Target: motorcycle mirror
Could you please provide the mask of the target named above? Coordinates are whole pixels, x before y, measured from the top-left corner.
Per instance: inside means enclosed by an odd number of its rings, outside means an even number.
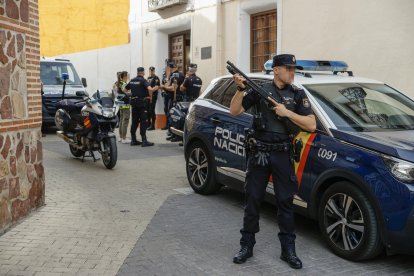
[[[84,91],[83,91],[76,91],[76,96],[81,97],[87,96],[86,95]]]

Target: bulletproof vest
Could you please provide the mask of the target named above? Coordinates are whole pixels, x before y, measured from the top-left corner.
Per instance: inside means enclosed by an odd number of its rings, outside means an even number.
[[[201,89],[202,84],[202,80],[197,76],[195,75],[193,75],[189,77],[189,84],[187,88],[187,96],[193,98],[197,98]]]
[[[265,100],[261,98],[259,105],[259,112],[262,112],[262,118],[265,125],[265,131],[278,133],[290,135],[290,131],[287,127],[285,120],[289,120],[285,118],[278,118],[273,110],[272,111],[273,106],[269,104]],[[295,91],[290,85],[285,88],[281,90],[276,87],[273,82],[271,83],[267,83],[262,86],[264,90],[271,92],[273,96],[277,101],[279,103],[284,103],[288,110],[295,111],[296,106],[295,99]],[[279,94],[274,90],[278,89]],[[283,100],[280,98],[283,97]]]

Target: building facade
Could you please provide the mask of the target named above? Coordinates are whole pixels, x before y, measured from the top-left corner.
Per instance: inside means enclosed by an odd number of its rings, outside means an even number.
[[[109,89],[114,81],[116,72],[122,70],[127,70],[135,77],[137,66],[155,66],[157,74],[161,77],[165,64],[165,58],[174,59],[184,73],[189,62],[198,64],[198,74],[203,80],[203,91],[213,78],[227,73],[225,61],[230,60],[246,72],[258,72],[263,70],[263,62],[276,53],[293,53],[300,59],[341,60],[347,62],[356,75],[382,80],[414,98],[414,80],[408,73],[414,64],[414,49],[411,45],[414,39],[409,32],[414,26],[414,18],[409,14],[414,8],[414,0],[368,0],[364,1],[350,0],[316,0],[312,1],[300,0],[130,0],[128,21],[129,31],[129,43],[82,52],[59,55],[73,61],[80,75],[88,78],[90,92],[100,88]],[[162,118],[163,110],[162,97],[159,97],[156,111]]]
[[[30,212],[44,204],[45,179],[44,174],[41,135],[41,124],[42,120],[41,105],[41,96],[39,74],[40,53],[39,48],[39,29],[37,0],[9,0],[0,2],[0,233],[16,223]]]

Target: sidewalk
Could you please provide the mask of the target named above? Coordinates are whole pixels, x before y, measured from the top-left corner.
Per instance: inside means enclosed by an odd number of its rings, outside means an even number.
[[[302,259],[304,267],[300,270],[291,269],[288,265],[279,259],[280,253],[280,245],[277,235],[278,230],[274,207],[268,204],[263,205],[260,226],[261,230],[256,237],[257,243],[254,250],[254,256],[242,265],[233,264],[232,258],[239,248],[240,230],[242,222],[243,210],[243,196],[233,191],[223,190],[218,195],[208,196],[202,196],[197,194],[183,195],[171,195],[158,211],[118,272],[117,276],[138,275],[243,275],[249,276],[260,275],[354,275],[414,275],[414,258],[410,256],[381,256],[373,260],[357,263],[348,261],[338,257],[329,251],[322,240],[316,222],[298,215],[296,219],[297,231],[297,239],[296,243],[298,256]]]

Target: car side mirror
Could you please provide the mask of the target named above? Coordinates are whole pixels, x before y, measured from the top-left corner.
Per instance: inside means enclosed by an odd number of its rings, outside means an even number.
[[[86,88],[87,87],[87,83],[86,78],[81,78],[81,81],[84,87]]]
[[[83,91],[76,91],[76,96],[81,97],[87,96],[86,95],[84,91]]]

